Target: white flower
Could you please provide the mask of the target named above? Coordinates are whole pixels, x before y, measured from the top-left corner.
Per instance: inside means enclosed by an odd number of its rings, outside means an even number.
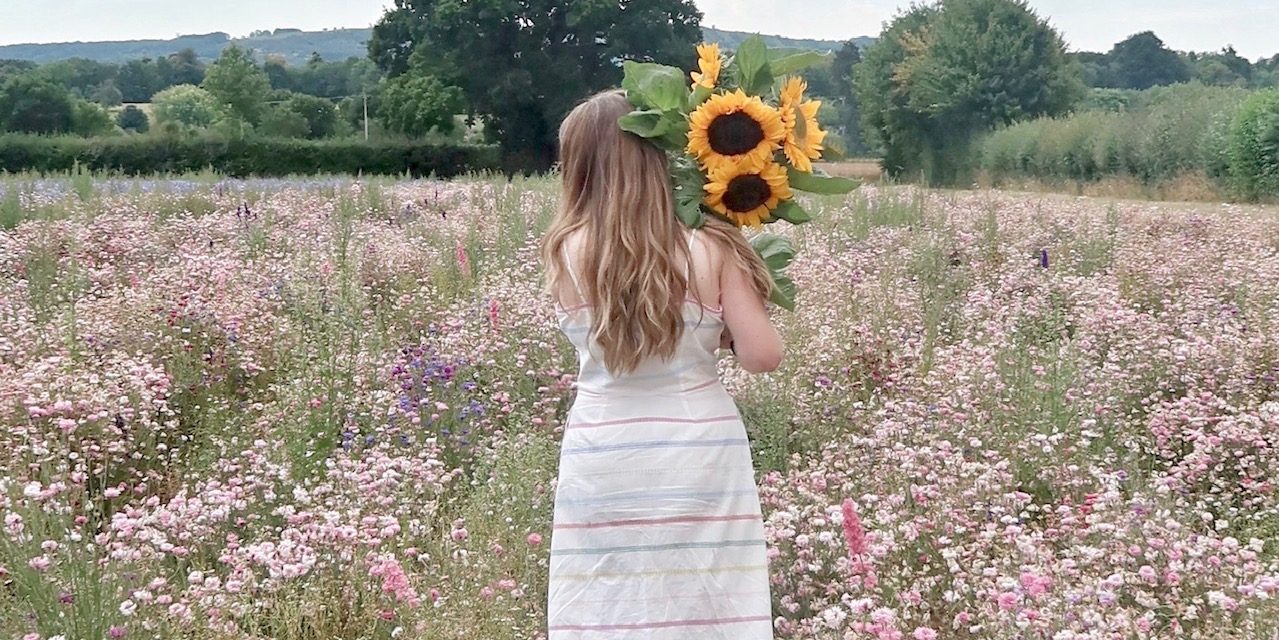
[[[136,611],[137,607],[135,603],[131,600],[127,599],[120,604],[119,609],[121,615],[128,617],[133,615]]]

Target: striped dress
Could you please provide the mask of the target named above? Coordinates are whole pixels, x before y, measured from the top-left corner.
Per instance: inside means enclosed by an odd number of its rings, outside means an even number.
[[[770,591],[763,524],[747,434],[735,404],[719,380],[715,353],[723,327],[722,310],[688,300],[684,302],[685,334],[671,361],[652,360],[623,376],[611,376],[597,357],[598,345],[588,345],[590,306],[559,309],[560,326],[580,354],[577,394],[568,416],[560,455],[550,551],[548,614],[548,640],[645,639],[756,640],[773,638]],[[580,283],[568,264],[569,274],[581,297]]]

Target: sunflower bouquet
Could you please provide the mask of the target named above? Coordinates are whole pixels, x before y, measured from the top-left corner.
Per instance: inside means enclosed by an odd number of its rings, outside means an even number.
[[[740,227],[758,228],[781,219],[795,225],[812,219],[793,198],[795,190],[824,194],[840,194],[852,191],[857,182],[824,174],[812,164],[823,156],[825,135],[817,121],[821,101],[805,99],[806,82],[794,73],[824,60],[825,55],[814,52],[780,55],[770,53],[760,38],[754,36],[742,43],[733,56],[724,57],[717,44],[698,45],[698,69],[687,76],[679,68],[652,63],[626,61],[622,86],[635,110],[618,120],[622,129],[648,139],[666,151],[670,159],[677,214],[691,228],[703,226],[708,215],[718,216]],[[772,302],[793,311],[796,286],[781,273],[794,256],[794,249],[784,237],[760,233],[750,241],[769,268],[774,281]]]

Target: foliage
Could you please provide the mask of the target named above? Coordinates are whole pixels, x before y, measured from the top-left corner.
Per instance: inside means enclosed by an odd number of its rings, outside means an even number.
[[[338,117],[337,108],[331,100],[311,95],[295,93],[283,103],[282,108],[302,118],[306,126],[303,136],[315,139],[330,137],[338,131]]]
[[[221,107],[214,96],[204,89],[193,85],[178,85],[161,91],[154,96],[153,107],[157,127],[171,133],[209,128],[220,117]]]
[[[389,81],[379,96],[377,114],[388,129],[415,137],[422,137],[435,130],[446,134],[454,128],[454,115],[462,111],[465,105],[461,89],[447,84],[435,76],[422,74],[404,74]]]
[[[1152,32],[1146,31],[1132,36],[1114,46],[1109,55],[1110,60],[1118,87],[1122,88],[1143,90],[1156,86],[1173,84],[1188,81],[1192,76],[1186,63],[1177,54],[1166,47],[1162,40]]]
[[[139,133],[146,133],[150,128],[150,120],[146,113],[141,109],[134,105],[127,105],[118,114],[116,120],[117,125],[122,129],[126,131],[131,131]]]
[[[255,128],[255,132],[261,135],[286,138],[310,138],[310,127],[306,118],[282,104],[268,106],[259,125]]]
[[[258,124],[265,110],[264,97],[271,88],[269,80],[253,59],[251,52],[233,44],[223,50],[221,55],[207,70],[201,87],[210,93],[220,105],[225,105],[232,115],[252,125]]]
[[[98,104],[84,100],[75,100],[73,103],[71,132],[83,136],[97,136],[107,134],[115,131],[115,123],[109,112]]]
[[[1240,106],[1249,96],[1247,89],[1177,85],[1128,95],[1129,107],[1121,111],[1092,110],[1057,119],[1047,118],[1016,124],[984,137],[976,150],[982,170],[995,179],[1030,177],[1052,180],[1094,181],[1109,176],[1127,176],[1147,185],[1158,185],[1188,173],[1199,173],[1224,185],[1230,178],[1238,161],[1230,159],[1228,150],[1230,126]]]
[[[1101,88],[1092,88],[1081,108],[1086,111],[1098,111],[1114,113],[1119,113],[1128,110],[1132,102],[1135,92],[1128,90]]]
[[[1256,93],[1244,103],[1235,117],[1230,130],[1229,141],[1229,155],[1233,184],[1245,197],[1272,196],[1279,195],[1279,90],[1268,90]]]
[[[78,165],[91,170],[112,171],[132,175],[212,170],[236,176],[279,176],[313,174],[455,175],[472,171],[496,170],[498,163],[494,147],[423,144],[409,142],[315,141],[274,138],[226,138],[206,135],[177,137],[157,135],[101,137],[95,138],[0,135],[0,172],[38,171],[43,172],[69,171]]]
[[[462,89],[471,111],[485,118],[487,131],[502,144],[511,168],[541,169],[549,167],[555,154],[557,125],[574,104],[589,94],[616,85],[621,80],[620,61],[639,60],[672,63],[687,69],[695,58],[692,45],[701,40],[701,13],[690,0],[657,0],[641,3],[574,2],[563,0],[531,0],[517,4],[499,0],[396,0],[395,5],[378,23],[369,42],[370,57],[391,76],[403,74],[434,75]]]
[[[75,106],[71,96],[66,90],[48,81],[28,75],[19,75],[8,79],[0,88],[0,131],[9,131],[50,134],[70,131],[74,125]]]
[[[291,66],[282,55],[269,55],[264,62],[263,68],[273,88],[286,90],[297,93],[328,98],[341,98],[360,94],[374,90],[382,74],[375,64],[366,57],[353,57],[341,62],[328,62],[318,57],[304,65]]]
[[[1064,113],[1084,95],[1078,67],[1066,55],[1064,42],[1056,31],[1031,11],[1024,0],[954,0],[931,6],[916,6],[894,20],[879,43],[870,49],[857,74],[858,97],[866,114],[868,128],[875,130],[885,147],[885,169],[892,175],[921,173],[931,183],[950,183],[964,174],[970,140],[983,132],[1021,119]]]
[[[123,93],[117,88],[112,80],[107,80],[102,83],[92,92],[88,96],[89,99],[105,107],[115,107],[121,105],[123,98]]]

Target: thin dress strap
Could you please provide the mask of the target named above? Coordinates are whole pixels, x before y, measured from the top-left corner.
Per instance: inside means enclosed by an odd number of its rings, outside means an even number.
[[[561,246],[561,250],[565,265],[573,285],[575,291],[583,303],[587,302],[582,291],[579,281],[572,267],[566,244]]]

